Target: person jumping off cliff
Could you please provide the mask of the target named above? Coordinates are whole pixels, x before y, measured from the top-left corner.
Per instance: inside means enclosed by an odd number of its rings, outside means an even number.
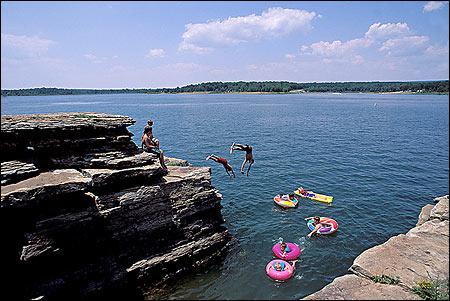
[[[159,141],[155,138],[153,136],[152,130],[152,126],[153,122],[152,121],[150,126],[149,124],[144,128],[144,132],[141,139],[141,143],[142,149],[146,152],[152,153],[158,155],[161,166],[164,170],[167,170],[167,166],[165,164],[164,159],[164,155],[163,151],[159,148]],[[151,121],[150,119],[149,122]]]
[[[235,175],[232,167],[227,161],[225,158],[219,157],[213,154],[212,154],[205,159],[208,160],[210,159],[214,161],[223,165],[228,175],[231,177],[230,171],[231,172],[233,177],[235,177]]]
[[[248,169],[246,173],[247,177],[249,174],[249,172],[251,167],[254,162],[252,151],[252,146],[251,146],[247,144],[244,145],[242,144],[233,143],[230,149],[230,154],[232,154],[234,150],[245,151],[246,153],[245,158],[242,164],[240,172],[243,174],[244,172],[245,165],[248,161],[249,162]]]

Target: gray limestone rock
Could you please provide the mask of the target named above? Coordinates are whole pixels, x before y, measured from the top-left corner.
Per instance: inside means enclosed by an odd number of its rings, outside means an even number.
[[[1,130],[2,134],[12,133],[14,134],[18,134],[25,131],[48,130],[77,130],[77,131],[85,129],[91,130],[96,129],[111,129],[130,126],[136,122],[128,116],[106,114],[102,113],[75,113],[61,113],[43,114],[21,115],[1,115]]]
[[[131,179],[131,185],[135,185],[138,180],[146,180],[150,181],[152,177],[158,176],[162,176],[163,171],[160,165],[153,164],[155,165],[148,165],[144,166],[121,169],[83,169],[82,173],[93,180],[88,184],[94,188],[105,187],[109,187],[114,185],[121,186],[127,179]]]
[[[411,230],[405,235],[402,234],[391,238],[385,243],[374,247],[365,251],[356,258],[350,270],[358,275],[369,277],[377,275],[387,275],[398,276],[402,284],[410,288],[414,287],[418,281],[432,277],[434,279],[444,279],[448,278],[448,266],[449,228],[448,221],[438,222],[440,221],[431,220]]]
[[[211,168],[192,167],[187,161],[165,156],[169,171],[163,171],[156,155],[140,151],[126,127],[136,122],[130,117],[95,113],[61,113],[32,115],[2,116],[1,131],[2,161],[2,181],[0,214],[2,243],[4,254],[2,268],[11,277],[5,285],[17,299],[43,298],[48,299],[103,299],[107,296],[115,297],[145,294],[144,287],[148,288],[196,270],[203,265],[222,258],[231,237],[223,226],[220,201],[222,197],[211,184]],[[161,250],[172,250],[167,254],[161,254]],[[24,162],[36,162],[34,166]]]
[[[42,173],[36,176],[11,185],[1,186],[1,208],[14,207],[34,207],[38,201],[43,199],[54,198],[60,195],[86,190],[91,179],[82,175],[79,171],[72,169],[62,169]]]
[[[419,296],[411,292],[400,286],[376,283],[365,278],[354,275],[346,275],[335,278],[332,283],[329,284],[319,291],[304,298],[304,300],[422,300]]]
[[[431,219],[436,218],[442,220],[449,220],[449,200],[448,195],[441,197],[434,200],[438,202],[431,211],[430,216]]]
[[[15,160],[13,161],[9,161],[1,162],[1,185],[6,185],[37,175],[39,172],[38,168],[32,163],[27,163]]]
[[[187,273],[190,267],[197,269],[205,267],[224,253],[229,246],[229,235],[227,231],[223,231],[201,239],[170,249],[165,249],[166,251],[150,258],[139,261],[127,268],[128,277],[141,288],[142,291],[146,291],[149,287],[148,283],[158,283],[163,282],[169,278],[179,274]],[[212,253],[216,256],[209,257],[205,257],[204,254]]]

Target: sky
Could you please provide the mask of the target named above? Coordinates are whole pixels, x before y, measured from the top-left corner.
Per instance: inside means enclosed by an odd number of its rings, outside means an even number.
[[[55,1],[49,2],[1,1],[1,89],[12,89],[42,87],[75,88],[150,88],[173,87],[209,81],[253,81],[280,80],[298,82],[394,81],[440,80],[449,79],[449,1],[385,1],[322,1],[272,2],[268,1],[224,2],[150,2],[85,2]]]

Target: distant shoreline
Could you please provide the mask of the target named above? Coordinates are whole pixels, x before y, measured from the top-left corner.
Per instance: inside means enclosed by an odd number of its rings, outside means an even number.
[[[395,94],[449,94],[449,80],[438,80],[436,81],[396,82],[323,82],[319,83],[313,82],[305,83],[301,83],[281,81],[249,82],[209,82],[197,84],[193,84],[174,88],[166,88],[100,89],[48,88],[44,87],[40,88],[16,89],[10,90],[6,89],[1,91],[1,96],[27,96],[72,95],[118,94],[249,94],[253,95],[264,94],[292,94],[315,93],[334,93],[338,94],[349,93]]]
[[[183,92],[169,93],[165,92],[155,93],[140,93],[136,92],[122,93],[91,93],[69,94],[48,94],[26,95],[0,95],[3,97],[8,97],[12,96],[16,97],[29,96],[65,96],[88,95],[111,95],[134,94],[157,95],[226,95],[230,94],[241,95],[286,95],[309,94],[333,94],[337,95],[344,94],[364,94],[387,95],[399,94],[402,95],[449,95],[449,92],[413,92],[403,91],[381,92],[338,92],[326,91],[324,92]]]
[[[326,92],[189,92],[167,93],[144,93],[147,94],[155,94],[159,95],[164,94],[253,94],[257,94],[255,95],[262,94],[338,94],[394,94],[407,94],[430,95],[448,95],[448,92],[413,92],[403,91],[381,92],[335,92],[330,91]]]
[[[30,97],[39,96],[65,96],[88,95],[113,95],[134,94],[157,95],[226,95],[230,94],[241,95],[287,95],[310,94],[333,94],[337,95],[342,94],[363,94],[386,95],[449,95],[449,92],[400,92],[394,91],[396,92],[189,92],[167,93],[162,92],[160,93],[139,93],[135,92],[125,93],[95,93],[73,94],[49,94],[27,95],[2,95],[2,97],[13,97],[32,96]]]

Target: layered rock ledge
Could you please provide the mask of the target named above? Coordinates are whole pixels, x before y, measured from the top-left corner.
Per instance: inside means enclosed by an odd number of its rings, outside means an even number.
[[[132,135],[126,128],[136,122],[125,116],[91,113],[62,113],[33,115],[1,116],[1,144],[2,148],[0,226],[2,241],[1,271],[4,281],[0,296],[15,299],[71,300],[126,297],[140,299],[152,288],[221,259],[229,248],[231,237],[223,225],[220,202],[222,197],[211,184],[211,168],[195,167],[182,159],[166,158],[167,172],[163,170],[154,155],[142,152],[132,140]]]
[[[417,225],[405,234],[401,234],[390,238],[387,242],[369,249],[360,254],[349,269],[350,274],[339,277],[319,291],[304,298],[306,300],[338,300],[349,299],[382,300],[417,300],[421,298],[412,291],[418,282],[426,280],[438,280],[448,281],[449,275],[449,199],[448,195],[434,199],[437,204],[423,206]],[[380,276],[384,275],[399,279],[398,284],[387,284],[377,283],[372,280],[374,276]]]

